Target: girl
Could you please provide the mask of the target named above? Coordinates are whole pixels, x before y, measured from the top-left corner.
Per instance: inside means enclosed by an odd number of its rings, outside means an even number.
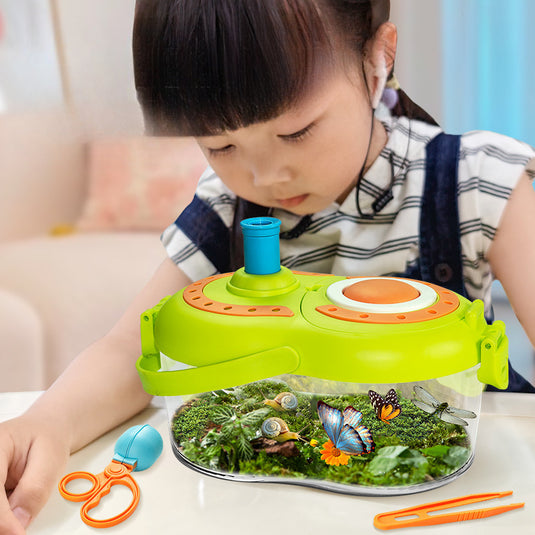
[[[494,275],[501,280],[531,340],[535,342],[535,282],[531,266],[535,265],[535,195],[530,182],[531,147],[492,133],[477,132],[458,137],[441,136],[440,128],[400,90],[384,89],[392,73],[396,47],[396,28],[388,22],[389,0],[138,0],[134,30],[134,59],[137,88],[148,131],[159,134],[195,135],[210,164],[191,205],[161,237],[170,255],[109,334],[82,353],[25,415],[2,425],[0,437],[0,475],[5,482],[6,494],[0,494],[0,533],[21,533],[41,508],[57,480],[70,453],[142,409],[150,400],[141,387],[133,364],[139,354],[139,316],[145,309],[194,280],[241,265],[240,238],[234,230],[242,217],[268,212],[282,220],[281,262],[293,269],[352,275],[405,274],[447,286],[474,298],[484,298],[490,315],[489,287]],[[530,385],[513,374],[513,387],[528,390]]]

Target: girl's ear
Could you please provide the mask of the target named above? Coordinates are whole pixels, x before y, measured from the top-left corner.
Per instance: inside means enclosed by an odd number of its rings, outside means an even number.
[[[395,25],[389,21],[380,25],[373,38],[368,44],[365,59],[365,66],[366,78],[370,95],[371,104],[374,110],[379,103],[389,75],[393,68],[396,53],[397,39],[397,30]]]

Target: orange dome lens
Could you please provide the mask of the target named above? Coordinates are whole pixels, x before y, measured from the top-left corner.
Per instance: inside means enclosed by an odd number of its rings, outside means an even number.
[[[389,279],[369,279],[357,282],[343,289],[343,294],[349,299],[360,302],[375,304],[393,304],[402,303],[414,300],[420,296],[420,292],[408,283],[401,281]]]

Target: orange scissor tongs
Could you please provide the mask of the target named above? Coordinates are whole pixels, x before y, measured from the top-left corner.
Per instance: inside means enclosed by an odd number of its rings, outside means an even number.
[[[503,492],[474,494],[446,500],[423,504],[395,511],[387,512],[376,515],[374,519],[374,527],[384,530],[400,528],[432,525],[460,521],[483,518],[500,514],[507,511],[523,507],[525,503],[517,503],[488,508],[465,511],[452,512],[443,514],[428,514],[431,512],[488,500],[511,495],[513,491],[507,491]]]
[[[68,500],[78,502],[85,501],[79,513],[83,521],[90,526],[98,528],[110,527],[120,523],[133,513],[140,499],[140,489],[129,472],[145,470],[153,464],[162,451],[163,444],[160,434],[150,425],[145,424],[132,427],[122,434],[117,441],[113,459],[104,470],[96,475],[90,472],[80,471],[69,473],[60,480],[58,487],[60,494]],[[96,519],[88,513],[98,505],[102,498],[108,494],[114,485],[124,485],[132,491],[132,501],[121,513],[106,519]],[[67,485],[71,482],[80,479],[87,480],[92,483],[91,489],[82,493],[74,493],[67,490]]]
[[[104,471],[95,475],[89,472],[81,471],[72,472],[61,479],[59,486],[59,490],[62,496],[68,500],[78,502],[85,501],[80,513],[82,518],[85,523],[93,527],[108,527],[113,526],[121,522],[130,516],[135,509],[139,501],[140,492],[137,484],[130,474],[135,467],[135,465],[124,464],[113,459],[104,470]],[[132,492],[133,497],[131,503],[123,512],[110,518],[101,520],[91,517],[89,512],[98,505],[102,497],[108,494],[114,485],[122,485],[128,487]],[[93,482],[92,488],[83,493],[70,493],[66,487],[72,480],[83,479]]]

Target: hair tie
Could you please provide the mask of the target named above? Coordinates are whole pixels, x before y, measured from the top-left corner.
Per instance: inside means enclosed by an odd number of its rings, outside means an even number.
[[[381,101],[387,108],[391,110],[395,107],[399,100],[399,96],[397,90],[401,88],[395,74],[392,74],[387,82],[381,98]]]
[[[388,109],[392,110],[397,104],[399,99],[397,91],[394,89],[386,87],[383,92],[381,99],[381,101]]]

